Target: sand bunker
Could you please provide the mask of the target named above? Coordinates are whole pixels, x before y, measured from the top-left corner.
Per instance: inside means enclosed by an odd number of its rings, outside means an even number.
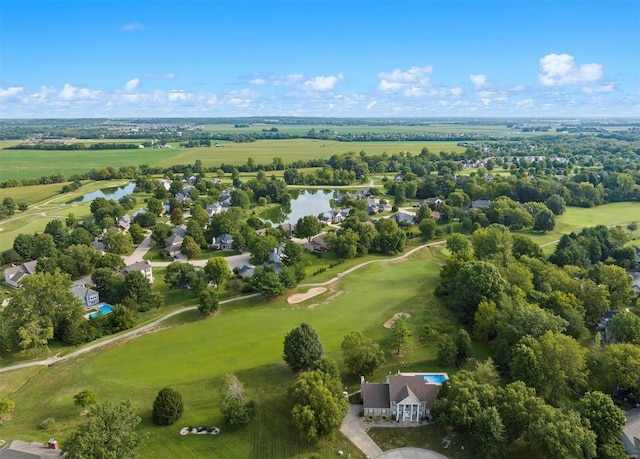
[[[402,313],[397,313],[389,320],[382,325],[386,328],[391,328],[396,321],[401,317],[408,318],[412,316],[410,315],[412,314],[400,312]]]
[[[315,287],[310,289],[305,293],[297,293],[292,295],[288,297],[287,302],[290,304],[297,304],[302,302],[313,297],[324,293],[327,289],[323,287]]]

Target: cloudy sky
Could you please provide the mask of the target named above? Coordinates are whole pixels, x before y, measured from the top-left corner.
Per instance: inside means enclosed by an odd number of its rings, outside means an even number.
[[[90,117],[245,116],[259,115],[365,117],[512,116],[567,117],[640,116],[640,2],[636,0],[410,0],[324,0],[198,1],[146,0],[1,0],[0,5],[0,118]]]

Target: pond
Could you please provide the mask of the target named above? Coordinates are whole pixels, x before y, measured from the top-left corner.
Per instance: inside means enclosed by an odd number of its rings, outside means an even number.
[[[312,215],[316,216],[321,213],[328,212],[331,208],[330,200],[334,198],[334,190],[305,190],[303,191],[290,191],[291,197],[291,202],[289,207],[277,206],[269,209],[261,214],[261,217],[275,225],[287,223],[295,223],[301,218],[308,215]]]
[[[102,197],[106,199],[118,200],[124,196],[130,195],[134,191],[136,184],[132,182],[126,185],[117,187],[110,187],[101,189],[84,195],[80,198],[73,200],[67,204],[75,204],[79,203],[90,202],[94,200],[99,197]]]

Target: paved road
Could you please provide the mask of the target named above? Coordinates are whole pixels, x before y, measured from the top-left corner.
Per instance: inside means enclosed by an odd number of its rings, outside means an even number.
[[[400,448],[398,449],[390,450],[375,458],[378,459],[447,459],[447,456],[434,452],[434,451],[417,448]]]
[[[355,405],[353,404],[349,406],[349,410],[343,421],[340,430],[349,440],[369,458],[375,458],[383,454],[382,450],[368,435],[363,428],[361,418],[359,418],[359,413],[362,408],[362,405]]]

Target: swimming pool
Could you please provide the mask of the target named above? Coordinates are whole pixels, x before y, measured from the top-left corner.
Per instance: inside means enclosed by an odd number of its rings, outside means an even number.
[[[103,304],[98,307],[98,310],[89,314],[88,315],[89,318],[94,318],[99,316],[108,314],[112,312],[112,308],[111,305],[107,304]]]
[[[448,373],[401,373],[399,374],[410,376],[415,376],[424,377],[425,383],[430,384],[442,385],[448,378]]]

